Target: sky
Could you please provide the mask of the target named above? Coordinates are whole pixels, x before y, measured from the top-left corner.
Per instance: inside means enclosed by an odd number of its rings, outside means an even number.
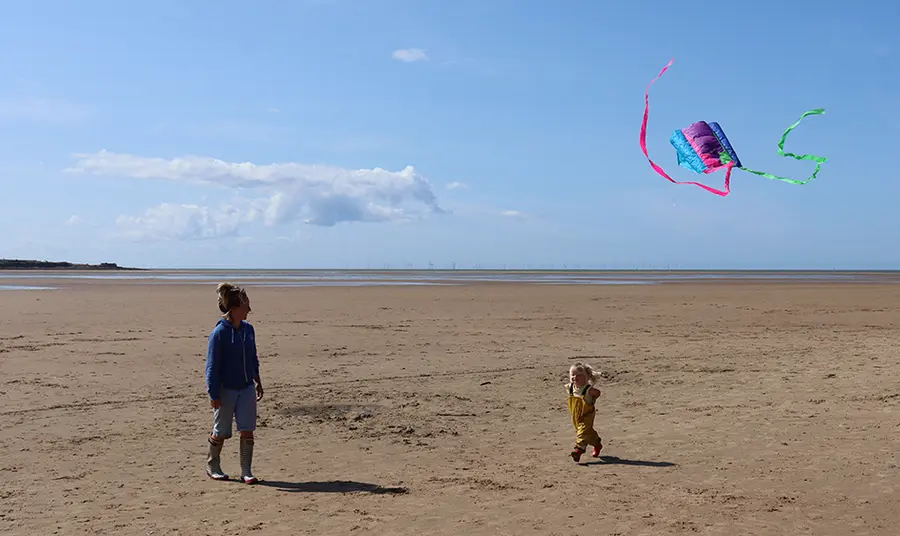
[[[895,211],[900,187],[893,160],[900,138],[900,36],[895,30],[900,4],[803,0],[706,3],[503,0],[133,0],[33,0],[0,5],[0,257],[109,263],[150,268],[629,268],[900,269],[900,218]],[[809,117],[789,136],[785,150],[829,157],[815,181],[799,186],[734,171],[731,194],[724,198],[690,185],[674,185],[653,171],[638,145],[646,86],[673,57],[673,67],[650,89],[649,155],[673,177],[722,187],[725,172],[700,176],[678,166],[669,135],[701,119],[721,124],[746,167],[794,178],[807,178],[815,165],[778,156],[777,143],[784,129],[810,108],[826,108],[826,115]]]

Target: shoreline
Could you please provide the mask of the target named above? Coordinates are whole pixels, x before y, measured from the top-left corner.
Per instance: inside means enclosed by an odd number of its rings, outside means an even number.
[[[817,269],[793,268],[776,269],[754,268],[599,268],[416,268],[256,268],[167,268],[155,267],[145,268],[120,266],[116,263],[101,263],[97,264],[73,263],[66,261],[46,261],[0,258],[0,274],[5,271],[32,271],[36,272],[93,271],[105,272],[114,271],[137,271],[151,273],[269,273],[273,274],[292,273],[329,273],[387,275],[412,274],[416,275],[429,274],[458,274],[462,275],[485,274],[503,274],[514,275],[518,274],[593,275],[617,275],[632,274],[725,275],[729,274],[776,275],[786,274],[795,275],[820,275],[827,274],[840,275],[869,274],[900,275],[900,269],[864,269],[842,268]]]

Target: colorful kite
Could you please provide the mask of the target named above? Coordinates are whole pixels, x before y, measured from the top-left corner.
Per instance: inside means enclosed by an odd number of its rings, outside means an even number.
[[[814,174],[805,180],[795,180],[777,176],[743,167],[734,149],[718,123],[697,122],[686,128],[675,131],[669,140],[677,152],[677,161],[680,166],[699,174],[710,174],[722,168],[726,168],[725,189],[721,190],[693,181],[677,181],[672,178],[659,166],[650,159],[646,143],[646,135],[649,112],[649,89],[668,69],[675,62],[673,58],[648,85],[645,97],[645,108],[640,136],[640,145],[652,168],[663,177],[676,184],[692,184],[724,197],[730,193],[731,172],[735,168],[770,179],[778,180],[793,184],[805,184],[816,178],[822,164],[827,162],[827,158],[807,154],[799,155],[783,151],[787,136],[807,116],[824,114],[825,109],[814,109],[803,113],[797,121],[786,129],[778,144],[778,155],[801,160],[808,160],[817,162]]]

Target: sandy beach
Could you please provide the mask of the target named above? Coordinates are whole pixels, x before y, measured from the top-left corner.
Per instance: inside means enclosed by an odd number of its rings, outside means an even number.
[[[207,337],[218,318],[214,284],[169,285],[82,281],[55,291],[0,291],[0,395],[3,432],[0,436],[0,533],[19,535],[273,534],[498,535],[894,535],[900,522],[900,364],[897,359],[900,284],[688,283],[653,285],[561,285],[487,284],[429,287],[281,288],[249,286],[266,395],[260,404],[254,470],[262,483],[214,482],[203,473],[211,414],[203,380]],[[574,439],[564,388],[570,364],[587,361],[603,372],[597,422],[606,457],[574,463],[568,455]],[[223,469],[239,475],[237,439],[231,439],[223,452]]]

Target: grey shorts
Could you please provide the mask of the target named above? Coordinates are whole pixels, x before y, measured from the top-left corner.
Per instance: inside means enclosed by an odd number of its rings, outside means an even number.
[[[253,383],[245,388],[238,390],[222,388],[220,395],[220,407],[213,410],[213,435],[223,439],[232,437],[232,422],[235,421],[238,432],[251,432],[256,430],[257,410],[257,404],[255,387]]]

